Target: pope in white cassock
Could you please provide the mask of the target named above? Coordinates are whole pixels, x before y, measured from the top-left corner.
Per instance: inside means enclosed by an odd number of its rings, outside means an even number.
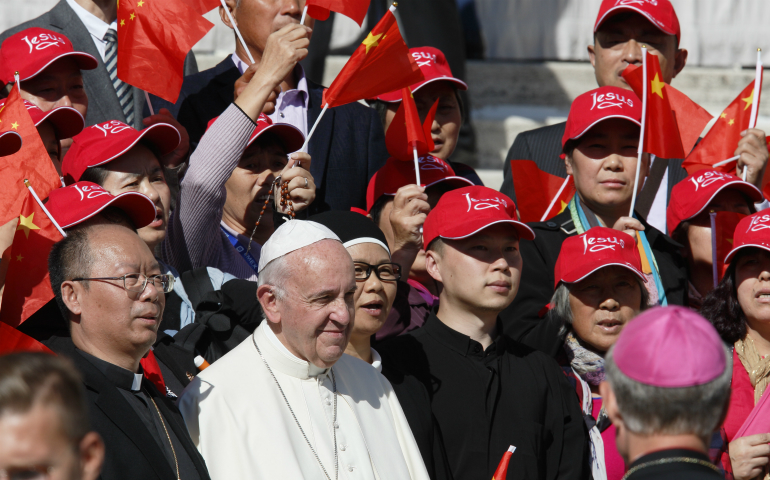
[[[191,436],[204,458],[212,480],[255,479],[335,479],[428,480],[429,476],[401,407],[389,382],[370,365],[343,353],[347,345],[354,315],[353,296],[356,289],[352,259],[335,234],[324,226],[310,221],[291,221],[280,226],[262,248],[259,264],[259,285],[257,294],[266,318],[252,336],[204,371],[188,386],[178,403]]]

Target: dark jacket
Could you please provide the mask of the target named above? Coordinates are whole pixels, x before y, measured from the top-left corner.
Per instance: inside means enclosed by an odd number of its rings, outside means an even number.
[[[77,15],[65,0],[60,0],[51,10],[36,18],[7,30],[0,35],[0,42],[20,31],[30,27],[39,27],[63,34],[72,42],[74,50],[88,53],[98,60],[98,65],[95,70],[82,70],[85,89],[89,102],[88,110],[85,120],[87,126],[114,120],[125,121],[125,116],[106,68],[89,32]],[[144,91],[134,87],[134,106],[135,116],[134,127],[138,129],[144,129],[142,111],[146,103]],[[190,52],[187,57],[184,68],[184,75],[195,74],[198,70],[194,54]]]
[[[44,343],[56,353],[70,359],[83,377],[92,429],[99,433],[105,443],[106,455],[101,474],[102,479],[148,480],[152,479],[163,480],[175,478],[176,474],[172,469],[157,443],[133,408],[103,373],[78,352],[70,338],[52,337]],[[201,479],[206,480],[210,478],[204,461],[190,438],[181,414],[171,400],[160,394],[154,386],[145,378],[144,391],[154,399],[162,414],[164,420],[184,446],[186,452],[192,460]]]
[[[365,208],[368,181],[375,172],[383,166],[388,157],[381,123],[376,111],[356,103],[328,109],[311,138],[308,148],[312,161],[310,170],[317,186],[316,198],[309,208],[309,214],[330,210],[348,210],[352,207]],[[171,105],[159,99],[153,99],[154,108],[168,107],[188,131],[192,144],[196,145],[205,132],[208,122],[222,113],[234,100],[234,83],[241,75],[229,55],[215,67],[186,78],[177,105]],[[308,79],[309,98],[307,120],[308,129],[312,128],[322,109],[323,87]]]
[[[513,303],[500,314],[506,334],[517,340],[552,356],[556,355],[560,346],[557,335],[560,326],[550,324],[540,317],[539,312],[549,303],[554,292],[554,269],[563,241],[570,236],[577,234],[569,212],[566,210],[549,221],[528,224],[535,230],[536,237],[533,241],[523,240],[519,243],[523,264],[519,290]],[[681,246],[643,220],[641,221],[645,228],[645,233],[660,271],[661,279],[669,305],[687,305],[687,276],[685,260],[680,253]]]

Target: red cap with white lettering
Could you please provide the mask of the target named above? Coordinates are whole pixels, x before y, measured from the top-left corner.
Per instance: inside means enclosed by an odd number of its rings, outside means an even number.
[[[725,189],[733,189],[745,194],[750,202],[757,203],[763,201],[762,193],[757,187],[732,175],[709,169],[703,169],[689,176],[675,185],[671,192],[669,205],[667,209],[667,227],[670,235],[674,232],[681,222],[692,219],[701,213],[711,202],[718,193]]]
[[[630,270],[646,283],[646,279],[642,272],[641,258],[634,238],[623,232],[614,229],[603,227],[593,227],[581,235],[568,237],[563,243],[554,269],[555,288],[562,282],[570,284],[579,282],[603,267],[618,266]]]
[[[578,139],[600,122],[612,118],[620,118],[628,120],[641,126],[642,108],[642,103],[632,91],[612,86],[606,86],[589,91],[578,96],[572,103],[566,125],[565,132],[562,139],[562,148],[570,140]]]
[[[417,63],[424,76],[425,80],[411,85],[412,92],[415,93],[424,86],[437,81],[446,81],[452,83],[461,90],[468,90],[467,84],[458,78],[453,77],[450,67],[444,55],[439,49],[432,47],[419,47],[408,50]],[[389,93],[380,95],[375,99],[390,103],[394,103],[402,101],[402,90],[400,89]]]
[[[367,211],[370,211],[378,199],[384,195],[394,196],[401,187],[408,185],[416,184],[416,179],[414,163],[401,161],[392,157],[386,161],[385,165],[376,172],[369,181],[366,198],[367,202]],[[418,158],[422,185],[427,188],[440,183],[444,183],[450,188],[458,188],[473,185],[470,180],[457,176],[451,166],[442,159],[429,155]]]
[[[725,259],[725,264],[729,264],[735,254],[742,249],[752,247],[759,248],[770,252],[770,214],[763,212],[759,212],[742,219],[736,227],[733,239],[733,248],[727,255]]]
[[[32,27],[21,31],[7,38],[0,47],[0,80],[3,84],[14,83],[14,73],[19,71],[20,81],[24,81],[36,76],[57,60],[66,57],[72,58],[80,70],[92,70],[98,66],[97,60],[89,54],[75,51],[69,39],[63,34],[37,27]]]
[[[520,239],[533,240],[536,236],[532,229],[518,219],[514,202],[507,196],[486,186],[475,186],[465,187],[445,193],[428,215],[423,226],[423,235],[424,249],[427,250],[431,242],[439,237],[446,239],[461,239],[469,237],[495,224],[506,223],[513,225]]]
[[[270,131],[281,139],[288,154],[298,151],[303,147],[305,140],[304,134],[295,126],[287,123],[274,123],[265,113],[260,113],[256,122],[256,127],[249,139],[247,143],[246,148],[256,141],[256,139],[266,132]],[[219,117],[215,117],[207,124],[207,131],[214,124]]]
[[[672,4],[667,0],[603,0],[597,18],[594,29],[595,34],[598,30],[602,23],[615,14],[625,11],[632,11],[642,15],[646,18],[661,31],[669,35],[675,35],[678,41],[680,41],[680,27],[677,15]]]
[[[69,186],[53,190],[49,195],[46,207],[61,228],[66,229],[79,224],[91,218],[110,206],[114,206],[120,208],[130,217],[137,228],[141,228],[152,222],[156,217],[156,208],[153,202],[146,196],[137,192],[125,192],[114,196],[98,185],[90,182],[78,182]]]
[[[21,148],[22,144],[22,139],[20,135],[14,131],[7,131],[0,134],[0,157],[8,156],[18,152]]]
[[[166,155],[179,146],[181,139],[179,132],[174,126],[163,123],[155,124],[146,128],[140,132],[120,121],[114,120],[100,124],[97,124],[87,128],[73,138],[73,142],[62,163],[62,173],[67,184],[75,183],[79,180],[87,168],[98,166],[108,163],[126,153],[138,143],[143,140],[156,147],[161,155]]]
[[[81,114],[74,108],[65,106],[57,107],[49,111],[45,112],[31,102],[24,100],[24,104],[36,128],[43,122],[47,120],[51,122],[55,129],[59,139],[68,139],[78,134],[83,130],[85,123]],[[0,111],[5,104],[6,99],[0,100]]]

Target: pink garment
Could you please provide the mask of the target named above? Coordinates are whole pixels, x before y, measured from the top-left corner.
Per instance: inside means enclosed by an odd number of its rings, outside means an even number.
[[[624,475],[626,471],[625,464],[617,449],[615,438],[615,428],[613,424],[601,434],[604,445],[604,452],[607,475],[607,480],[620,480]],[[592,400],[592,416],[597,419],[602,406],[602,399],[594,397]]]

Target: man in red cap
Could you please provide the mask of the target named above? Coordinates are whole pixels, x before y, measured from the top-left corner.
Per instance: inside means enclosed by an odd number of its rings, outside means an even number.
[[[729,353],[713,326],[701,316],[683,307],[664,307],[649,310],[630,322],[621,333],[616,343],[605,356],[606,381],[599,385],[606,411],[617,432],[616,441],[618,450],[625,460],[628,470],[623,478],[630,480],[723,479],[725,474],[709,460],[708,448],[712,434],[719,426],[727,412],[732,372]]]
[[[521,278],[522,258],[519,253],[519,240],[534,238],[534,232],[518,220],[514,203],[506,196],[486,187],[472,186],[447,192],[427,217],[424,227],[424,240],[428,273],[443,285],[438,310],[431,315],[422,328],[383,343],[377,347],[383,358],[383,372],[393,385],[412,429],[436,428],[440,431],[452,478],[491,478],[503,454],[512,446],[517,447],[512,458],[522,478],[586,478],[590,477],[587,435],[578,403],[574,401],[574,393],[555,361],[505,336],[498,315],[516,296]],[[434,417],[436,426],[414,414],[421,411]]]
[[[587,46],[589,57],[599,86],[613,86],[630,89],[620,73],[629,65],[642,65],[641,47],[646,46],[649,53],[658,57],[665,84],[670,84],[685,66],[688,54],[687,50],[680,48],[681,35],[679,22],[670,0],[647,1],[603,0],[600,7],[594,27],[594,45]],[[520,133],[509,150],[504,167],[504,180],[500,190],[515,199],[515,194],[510,161],[524,159],[535,161],[540,169],[550,174],[565,178],[566,173],[558,140],[564,135],[565,122]],[[670,199],[673,186],[686,177],[687,173],[681,167],[682,159],[657,159],[651,166],[649,176],[637,202],[641,216],[665,234],[665,209]],[[736,168],[740,174],[748,166],[748,181],[760,186],[768,156],[764,131],[750,128],[736,147],[735,155],[740,155]]]

